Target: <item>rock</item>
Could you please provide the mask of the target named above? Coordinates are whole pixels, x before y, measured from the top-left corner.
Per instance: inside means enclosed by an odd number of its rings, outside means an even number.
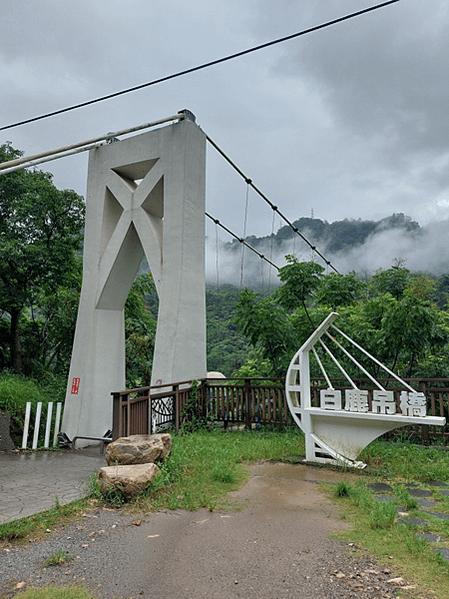
[[[105,456],[108,466],[116,464],[120,465],[141,464],[155,463],[171,453],[172,445],[172,439],[170,434],[166,433],[161,434],[147,435],[135,435],[120,438],[110,443],[106,449]]]
[[[112,489],[119,491],[128,502],[131,499],[137,494],[150,486],[154,478],[160,471],[157,465],[151,463],[146,464],[123,465],[113,466],[108,466],[100,469],[97,476],[101,492],[105,494]]]
[[[0,451],[9,451],[15,449],[15,445],[10,436],[10,427],[11,415],[8,411],[4,413],[0,413]]]

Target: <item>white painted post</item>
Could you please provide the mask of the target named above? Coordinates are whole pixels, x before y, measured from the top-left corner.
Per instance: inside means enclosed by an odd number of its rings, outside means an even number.
[[[53,440],[53,447],[57,446],[58,444],[58,435],[60,427],[61,409],[62,404],[61,402],[57,402],[56,407],[56,413],[55,424]]]
[[[42,402],[38,402],[37,406],[35,424],[35,425],[32,448],[33,450],[37,448],[38,438],[39,433],[40,419],[42,406]]]
[[[31,406],[31,402],[27,402],[26,405],[26,409],[24,427],[22,443],[22,449],[26,449],[27,445],[27,441],[29,429],[30,418]]]
[[[53,402],[49,402],[48,404],[47,411],[47,417],[46,428],[44,444],[44,448],[48,448],[49,446],[50,432],[52,415],[53,407]]]

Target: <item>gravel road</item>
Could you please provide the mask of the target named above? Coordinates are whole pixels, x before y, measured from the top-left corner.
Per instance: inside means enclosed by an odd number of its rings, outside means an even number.
[[[241,597],[248,599],[350,599],[385,599],[394,597],[402,583],[388,565],[375,564],[373,560],[356,558],[350,554],[357,549],[328,538],[329,534],[348,525],[339,519],[336,509],[318,490],[317,483],[322,481],[335,482],[340,475],[327,470],[278,463],[251,465],[249,482],[234,495],[247,506],[242,511],[230,513],[201,511],[159,513],[136,517],[122,514],[119,510],[102,509],[87,513],[82,520],[55,531],[51,531],[46,539],[30,543],[24,548],[12,544],[0,551],[0,590],[5,596],[20,583],[23,588],[52,584],[63,585],[82,582],[100,599],[132,599],[155,597],[159,599],[231,599]],[[42,566],[47,559],[64,552],[71,558],[68,562],[55,566]]]

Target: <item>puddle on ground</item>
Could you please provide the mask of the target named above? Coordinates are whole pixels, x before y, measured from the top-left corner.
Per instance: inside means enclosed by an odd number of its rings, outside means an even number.
[[[251,476],[266,476],[278,480],[283,479],[314,482],[320,482],[337,483],[343,480],[348,481],[354,481],[359,480],[360,475],[339,470],[333,470],[329,468],[321,468],[300,464],[274,463],[263,463],[250,466]]]
[[[331,470],[326,468],[315,468],[301,464],[270,463],[254,464],[249,467],[250,479],[242,489],[232,494],[236,498],[243,501],[247,505],[256,507],[269,517],[272,512],[287,511],[307,511],[307,515],[315,519],[337,515],[337,509],[318,488],[318,483],[323,482],[336,484],[341,481],[354,482],[359,479],[359,475]]]

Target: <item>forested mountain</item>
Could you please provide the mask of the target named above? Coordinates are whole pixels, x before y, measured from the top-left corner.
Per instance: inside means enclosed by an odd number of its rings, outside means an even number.
[[[384,218],[378,221],[345,219],[341,221],[335,221],[331,223],[319,219],[303,217],[295,221],[293,225],[313,243],[317,245],[321,252],[328,252],[332,254],[347,251],[365,244],[369,238],[383,232],[397,230],[416,237],[423,233],[420,225],[409,217],[401,213]],[[290,226],[284,225],[273,236],[274,248],[280,248],[288,241],[293,239],[296,235]],[[271,243],[272,235],[263,237],[250,236],[245,239],[250,245],[257,249]],[[225,245],[228,249],[234,251],[240,248],[240,243],[235,240]]]
[[[343,275],[355,271],[361,278],[370,279],[379,268],[387,269],[399,259],[412,272],[426,273],[433,277],[439,277],[449,272],[449,245],[446,241],[449,221],[435,222],[422,226],[404,214],[394,214],[378,221],[347,219],[330,223],[317,218],[301,218],[292,223],[297,232],[288,225],[280,227],[275,234],[258,237],[253,235],[245,237],[247,243],[279,268],[286,264],[285,255],[293,255],[301,261],[316,261],[327,268],[320,255],[331,264],[329,271],[335,269]],[[242,277],[241,268],[242,245],[235,239],[229,242],[223,241],[219,247],[219,255],[216,261],[216,244],[208,243],[209,263],[208,280],[216,280],[215,264],[219,264],[219,279],[223,282],[239,285]],[[246,247],[244,251],[244,267],[243,272],[244,286],[268,292],[272,285],[277,286],[277,270],[261,260],[256,254]]]

